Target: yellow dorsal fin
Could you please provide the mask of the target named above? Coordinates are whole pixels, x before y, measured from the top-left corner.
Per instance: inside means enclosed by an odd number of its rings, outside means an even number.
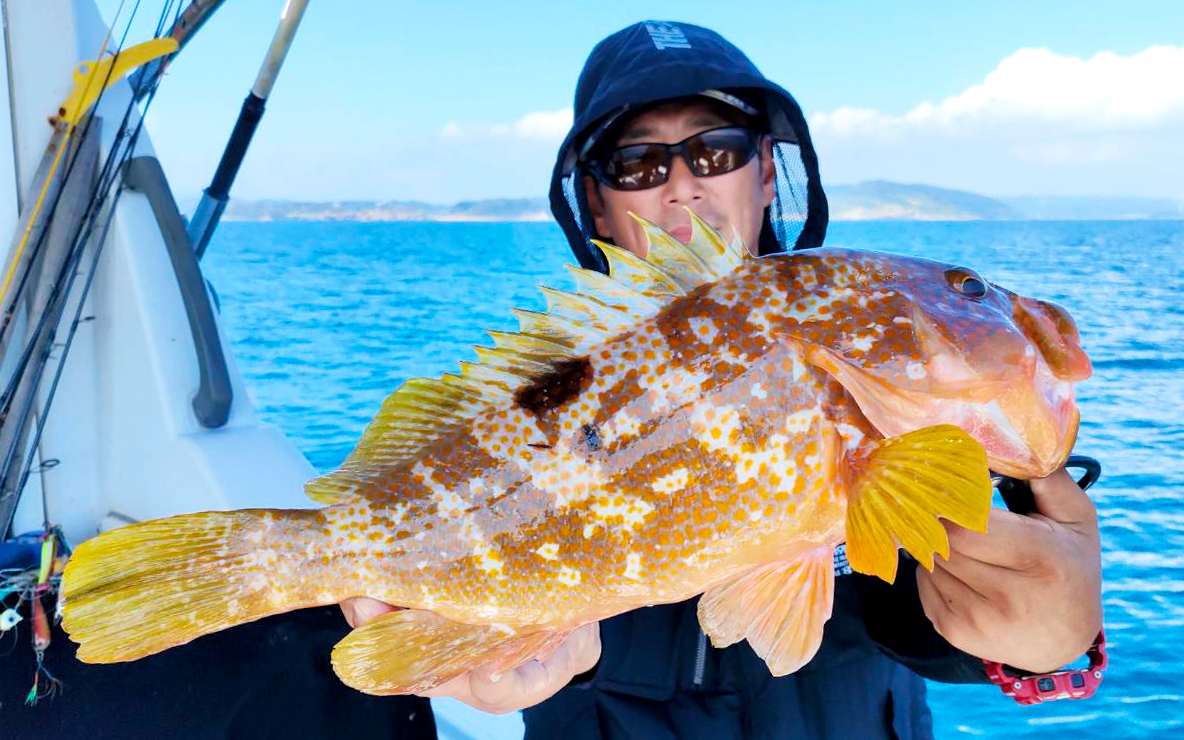
[[[641,320],[657,313],[666,301],[660,297],[651,297],[635,290],[631,287],[615,280],[613,276],[575,266],[565,265],[576,282],[578,293],[591,297],[627,315],[634,321]]]
[[[651,262],[615,245],[593,240],[605,255],[608,261],[610,274],[613,280],[646,296],[660,301],[685,295],[686,291],[676,279]]]
[[[338,470],[306,483],[306,494],[320,503],[340,503],[375,490],[387,470],[417,457],[424,447],[458,432],[481,410],[512,403],[517,393],[556,370],[559,363],[583,357],[593,348],[654,315],[671,302],[696,287],[728,274],[747,258],[747,249],[726,242],[715,230],[692,212],[692,243],[683,245],[657,226],[634,215],[643,226],[650,245],[650,259],[642,259],[619,247],[598,243],[609,263],[609,274],[568,266],[577,286],[575,293],[542,288],[548,307],[547,313],[516,309],[520,332],[490,332],[494,347],[476,347],[478,362],[461,362],[460,375],[444,375],[440,380],[412,379],[387,398],[347,460]]]
[[[579,324],[585,324],[595,327],[598,331],[613,333],[634,323],[634,319],[629,313],[606,304],[590,296],[566,292],[543,287],[541,289],[548,306],[548,314],[573,321]]]
[[[649,250],[646,262],[677,282],[684,292],[729,274],[745,261],[751,259],[751,255],[740,239],[738,232],[732,242],[727,242],[719,233],[692,210],[687,208],[692,224],[692,238],[685,245],[655,224],[631,212],[630,216],[641,225],[646,236]]]
[[[574,357],[578,354],[571,345],[553,341],[527,334],[490,331],[488,333],[493,340],[496,347],[515,352],[531,358],[553,358],[557,357],[568,358]]]
[[[521,309],[512,309],[519,321],[521,333],[561,344],[567,344],[585,351],[587,347],[611,337],[613,333],[608,327],[601,327],[548,313],[543,313]]]

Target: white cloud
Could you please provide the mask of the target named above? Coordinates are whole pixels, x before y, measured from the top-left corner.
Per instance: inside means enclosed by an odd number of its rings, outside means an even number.
[[[551,143],[559,143],[568,132],[573,122],[573,109],[568,108],[554,111],[539,111],[527,113],[512,123],[506,124],[484,124],[462,125],[449,121],[440,132],[440,137],[448,139],[469,139],[493,136]]]
[[[1177,161],[1184,138],[1184,48],[1160,46],[1127,57],[1104,51],[1088,59],[1059,55],[1045,49],[1023,49],[1002,60],[981,82],[937,103],[922,102],[900,116],[869,108],[843,107],[809,117],[825,174],[832,183],[877,178],[920,181],[999,194],[1042,188],[1065,193],[1181,195]]]
[[[1065,127],[1078,131],[1107,131],[1155,128],[1184,117],[1184,47],[1153,47],[1127,58],[1105,51],[1087,60],[1057,55],[1046,49],[1023,49],[1004,59],[981,83],[935,105],[925,101],[899,117],[871,109],[846,107],[810,117],[811,128],[835,136],[878,136],[891,139],[913,130],[940,131],[954,135],[970,133],[973,129],[1001,124],[1018,124]]]

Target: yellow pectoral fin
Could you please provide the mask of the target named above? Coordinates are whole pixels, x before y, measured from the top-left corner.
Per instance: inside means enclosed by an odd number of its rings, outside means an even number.
[[[969,529],[985,533],[993,493],[984,449],[973,439],[954,425],[937,425],[873,443],[848,457],[847,557],[852,569],[893,582],[896,572],[898,543],[930,571],[933,567],[933,553],[948,556],[948,536],[938,520],[939,516]]]
[[[732,582],[708,591],[701,598],[698,607],[700,625],[716,647],[724,647],[746,638],[755,652],[764,659],[773,675],[780,676],[795,672],[812,658],[820,646],[824,625],[831,615],[834,588],[833,551],[832,547],[818,547],[792,560],[758,567]]]
[[[344,683],[365,693],[376,695],[422,693],[466,671],[483,666],[499,673],[509,670],[532,658],[548,654],[569,635],[570,631],[545,630],[521,633],[505,627],[459,623],[423,610],[401,610],[388,613],[353,631],[335,646],[331,657],[334,670]]]

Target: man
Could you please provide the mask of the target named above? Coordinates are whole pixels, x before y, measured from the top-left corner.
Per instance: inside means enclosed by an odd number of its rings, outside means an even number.
[[[720,651],[710,648],[695,619],[695,601],[638,610],[578,630],[556,653],[498,677],[478,669],[436,688],[431,695],[453,696],[483,710],[501,712],[523,708],[528,738],[727,737],[924,738],[933,736],[920,675],[944,681],[986,681],[981,658],[1036,672],[1051,671],[1083,654],[1101,626],[1098,526],[1090,500],[1064,471],[1031,483],[1039,513],[1026,517],[994,510],[986,536],[949,526],[951,554],[930,573],[902,557],[895,585],[856,574],[836,578],[834,611],[817,656],[798,673],[775,679],[744,642]],[[806,123],[794,99],[763,77],[742,53],[714,32],[691,25],[649,22],[633,25],[603,40],[591,53],[577,85],[573,128],[560,150],[551,188],[551,208],[583,267],[605,271],[604,258],[589,240],[595,236],[644,256],[645,240],[630,211],[657,223],[682,240],[690,239],[688,205],[728,237],[735,233],[762,253],[819,246],[826,231],[826,203]],[[355,625],[388,608],[370,600],[352,600],[343,606]]]

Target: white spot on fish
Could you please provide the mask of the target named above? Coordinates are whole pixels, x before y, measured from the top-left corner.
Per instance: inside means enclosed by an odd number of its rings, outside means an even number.
[[[854,426],[843,423],[837,423],[834,427],[844,442],[845,447],[848,451],[853,450],[858,447],[863,440],[865,436],[864,432]]]
[[[760,383],[755,383],[750,390],[750,395],[758,399],[763,400],[768,397],[768,393],[765,391]]]
[[[505,576],[504,567],[504,563],[499,554],[491,549],[488,545],[483,544],[474,549],[473,554],[476,567],[485,572],[503,579]]]
[[[720,332],[714,322],[709,318],[697,316],[688,317],[688,322],[694,335],[702,342],[708,344],[712,344]]]
[[[425,465],[420,461],[412,469],[412,475],[423,480],[423,485],[431,492],[433,500],[437,503],[439,516],[444,519],[452,518],[462,513],[467,507],[468,503],[465,498],[459,495],[454,491],[435,481],[433,477],[435,470]]]
[[[734,407],[728,405],[716,407],[708,403],[702,403],[695,406],[691,415],[691,427],[696,439],[702,442],[710,451],[729,452],[733,449],[732,435],[739,436],[739,428],[740,418]]]
[[[583,501],[590,497],[593,492],[603,488],[604,480],[601,466],[598,462],[589,463],[564,451],[550,451],[542,450],[531,463],[529,470],[531,484],[538,490],[550,493],[553,497],[556,507],[563,510],[575,503]]]
[[[548,560],[557,560],[559,549],[558,543],[546,543],[541,546],[534,551],[541,557]]]
[[[484,619],[493,619],[501,615],[501,609],[497,604],[485,603],[478,607],[477,614]]]
[[[907,377],[913,380],[917,380],[925,378],[927,376],[927,372],[922,364],[917,362],[910,362],[906,367],[906,371]]]
[[[390,517],[393,522],[397,524],[406,521],[409,517],[409,505],[405,502],[397,502],[391,509]]]
[[[567,566],[561,566],[560,571],[556,578],[559,583],[571,587],[575,587],[581,582],[582,578],[581,572]]]
[[[911,318],[903,317],[893,317],[893,323],[909,325],[913,324],[913,320]]]
[[[626,556],[626,566],[623,575],[626,578],[634,580],[640,580],[642,576],[641,569],[641,555],[636,552],[629,552]]]
[[[785,431],[789,434],[793,435],[805,433],[813,427],[821,417],[821,408],[816,407],[795,412],[786,416],[785,421]]]
[[[875,340],[872,336],[866,335],[859,335],[852,342],[852,348],[862,352],[868,352],[875,344]]]
[[[809,367],[804,361],[801,354],[796,351],[790,353],[792,361],[792,369],[791,376],[793,381],[802,381],[808,377],[809,371]]]
[[[684,489],[687,485],[690,478],[689,471],[685,468],[679,468],[670,473],[658,478],[653,482],[652,487],[654,491],[660,493],[671,494]]]
[[[427,583],[421,583],[419,587],[421,594],[422,604],[424,608],[431,609],[436,605],[437,601],[430,587]]]
[[[635,529],[643,524],[646,516],[654,511],[654,506],[643,499],[630,496],[612,498],[604,497],[597,499],[591,508],[590,513],[598,520],[603,522],[613,517],[619,516],[624,520],[623,525],[629,529]]]
[[[619,438],[626,437],[634,437],[640,432],[641,426],[640,420],[630,415],[627,409],[621,409],[599,429],[602,447],[610,445]]]
[[[741,453],[734,457],[735,464],[734,469],[737,483],[744,483],[754,479],[767,481],[775,476],[780,479],[780,488],[784,490],[792,490],[796,474],[790,458],[786,453],[788,448],[788,439],[785,435],[775,434],[770,436],[768,445],[751,453]]]

